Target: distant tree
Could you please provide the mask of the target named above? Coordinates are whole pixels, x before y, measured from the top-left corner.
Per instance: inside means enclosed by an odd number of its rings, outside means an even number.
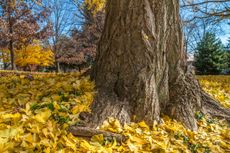
[[[0,3],[0,43],[2,48],[8,48],[10,52],[10,56],[11,66],[12,69],[16,69],[15,64],[15,53],[14,48],[20,48],[21,46],[22,45],[30,43],[33,39],[43,39],[49,34],[50,24],[44,25],[43,21],[48,15],[48,11],[47,9],[40,6],[37,1],[33,1],[13,0],[1,0]]]
[[[43,45],[40,41],[36,40],[35,39],[32,43],[23,45],[19,48],[21,49],[14,48],[15,54],[15,64],[16,66],[25,70],[29,70],[31,71],[36,69],[39,67],[46,67],[50,66],[54,64],[54,55],[51,49],[44,46]],[[10,60],[9,52],[10,52],[8,48],[4,48],[6,49],[2,49],[2,51],[0,55],[2,55],[3,57],[2,56],[3,61],[7,61],[6,62]],[[1,59],[1,56],[0,57]]]
[[[21,47],[21,49],[15,49],[16,55],[15,62],[17,66],[27,68],[30,70],[36,69],[38,66],[45,67],[53,65],[54,61],[54,55],[51,49],[43,47],[41,42],[37,40],[34,40],[31,44]]]
[[[86,62],[84,57],[85,57],[83,52],[81,52],[79,47],[80,43],[75,41],[72,37],[64,37],[64,36],[60,39],[61,41],[61,43],[60,44],[56,44],[59,46],[58,61],[60,64],[63,70],[66,71],[66,69],[75,69],[73,68],[78,67],[80,71],[80,65],[81,65]]]
[[[180,0],[181,2],[181,15],[183,22],[183,29],[185,37],[185,48],[188,53],[194,53],[195,50],[198,44],[204,36],[204,34],[210,31],[217,34],[222,34],[224,33],[223,28],[224,27],[228,18],[226,17],[222,18],[221,16],[217,16],[217,14],[219,14],[223,11],[227,13],[227,8],[223,7],[228,4],[227,3],[228,0],[215,1],[209,0]]]
[[[225,66],[225,58],[224,47],[222,43],[219,39],[216,38],[215,34],[211,33],[206,33],[203,38],[198,44],[197,49],[195,53],[195,62],[194,64],[196,68],[198,74],[220,74],[223,70]]]
[[[226,46],[226,50],[229,51],[230,51],[230,38],[229,36],[228,42]]]
[[[226,69],[228,74],[230,74],[230,39],[229,37],[228,43],[226,47]]]
[[[106,1],[107,0],[85,0],[84,4],[87,6],[88,10],[92,10],[90,11],[94,14],[96,14],[101,11],[104,10],[105,5]]]
[[[95,58],[96,54],[97,44],[100,38],[103,29],[104,21],[104,2],[103,0],[93,1],[87,1],[87,0],[83,2],[85,3],[78,3],[76,2],[75,4],[78,8],[80,13],[76,15],[82,20],[80,29],[73,29],[71,34],[70,37],[62,36],[60,43],[57,44],[59,51],[57,55],[58,56],[58,60],[57,61],[66,67],[72,67],[70,68],[78,67],[79,70],[81,70],[81,67],[87,67],[92,64]]]
[[[50,15],[48,19],[48,20],[52,25],[52,34],[50,38],[50,45],[55,55],[55,66],[56,72],[59,72],[60,70],[60,66],[59,61],[58,59],[59,55],[62,51],[61,49],[63,45],[62,44],[63,38],[69,36],[74,28],[78,27],[79,22],[77,16],[76,17],[77,12],[78,12],[74,2],[73,0],[45,0],[44,3],[45,6],[49,8],[50,8]]]

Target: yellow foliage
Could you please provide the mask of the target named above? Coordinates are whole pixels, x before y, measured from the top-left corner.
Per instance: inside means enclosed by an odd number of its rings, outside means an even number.
[[[54,61],[54,56],[53,52],[49,49],[47,48],[43,48],[40,42],[36,40],[34,40],[33,43],[26,46],[24,46],[20,49],[14,49],[15,51],[15,64],[22,67],[31,65],[40,66],[48,66],[53,65]],[[1,49],[0,50],[0,59],[5,63],[9,63],[10,61],[10,53],[9,49],[5,48]]]
[[[9,152],[44,152],[80,152],[80,151],[76,144],[80,144],[80,142],[84,140],[75,137],[68,132],[68,127],[79,122],[78,116],[80,112],[89,110],[88,107],[92,102],[94,93],[94,85],[86,78],[79,79],[79,74],[61,74],[55,75],[51,73],[41,74],[32,73],[34,78],[32,81],[20,76],[26,76],[27,73],[19,75],[9,75],[0,77],[0,152],[8,151]],[[82,108],[76,111],[72,108],[78,108],[75,106],[82,106]],[[8,71],[0,72],[1,73],[9,73]]]
[[[230,152],[230,143],[229,126],[223,121],[202,116],[199,112],[196,113],[199,130],[195,132],[188,130],[180,123],[166,116],[162,117],[162,124],[158,124],[154,122],[153,126],[149,127],[145,122],[127,124],[123,126],[115,118],[108,118],[100,128],[100,129],[122,134],[128,138],[125,142],[119,143],[113,138],[100,135],[93,136],[91,140],[85,140],[74,136],[68,132],[69,125],[77,125],[79,122],[78,116],[81,111],[89,111],[89,106],[93,100],[94,92],[94,84],[87,78],[80,78],[78,74],[59,74],[45,73],[47,74],[32,73],[34,80],[29,80],[25,77],[28,73],[23,73],[19,75],[2,75],[0,81],[0,152],[26,152],[65,153],[87,153],[114,153],[119,152],[150,153],[154,152],[165,153],[177,153],[181,152],[190,153],[207,153],[212,152],[219,153]],[[214,83],[215,85],[207,85],[209,77],[199,77],[202,85],[206,85],[204,88],[215,90],[215,86],[221,88],[224,94],[228,93],[229,83],[229,77],[222,76],[220,77],[212,77],[210,81]],[[229,103],[225,97],[222,103],[229,107]],[[225,85],[217,85],[217,84],[225,81]]]
[[[47,109],[45,110],[40,110],[38,114],[35,115],[33,119],[34,119],[39,122],[42,123],[46,123],[51,115],[51,111]]]
[[[105,7],[106,0],[85,0],[84,3],[88,8],[90,10],[92,10],[93,14],[95,14],[100,11],[103,10],[104,6]]]
[[[44,49],[39,41],[35,40],[33,43],[26,46],[24,46],[19,50],[16,49],[15,52],[16,57],[15,61],[16,65],[18,65],[22,67],[29,65],[49,66],[54,63],[54,56],[53,52],[49,49]]]

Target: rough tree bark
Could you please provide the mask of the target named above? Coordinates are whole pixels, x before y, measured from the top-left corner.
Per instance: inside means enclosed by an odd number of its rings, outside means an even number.
[[[15,60],[14,47],[14,42],[12,37],[13,33],[13,26],[11,14],[12,14],[12,10],[9,6],[8,11],[9,26],[9,32],[11,36],[9,43],[10,57],[11,64],[11,68],[12,70],[16,70]]]
[[[230,111],[224,108],[202,91],[199,84],[194,75],[187,66],[185,53],[183,47],[183,37],[179,14],[179,0],[108,0],[107,5],[105,27],[99,44],[97,57],[92,76],[96,83],[98,93],[92,106],[92,113],[85,118],[91,128],[100,125],[106,118],[111,116],[119,119],[122,123],[129,122],[134,119],[137,121],[144,121],[151,125],[154,120],[159,121],[161,114],[166,114],[182,122],[190,129],[196,130],[197,126],[194,114],[198,111],[220,117],[229,119]]]

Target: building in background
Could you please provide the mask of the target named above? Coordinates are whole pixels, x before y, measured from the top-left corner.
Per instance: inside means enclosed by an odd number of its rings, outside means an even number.
[[[1,59],[0,60],[0,70],[4,69],[4,65]]]

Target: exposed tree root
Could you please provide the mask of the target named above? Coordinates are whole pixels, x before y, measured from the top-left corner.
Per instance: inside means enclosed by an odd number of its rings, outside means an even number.
[[[213,117],[224,118],[228,121],[230,121],[230,111],[228,108],[224,108],[221,104],[212,98],[206,93],[202,89],[193,72],[192,69],[188,69],[186,73],[185,74],[181,73],[178,77],[176,81],[171,84],[170,93],[170,100],[167,106],[166,105],[166,110],[164,113],[180,121],[187,127],[195,131],[198,129],[195,116],[195,112],[201,112],[207,115],[211,115]]]
[[[226,119],[230,124],[230,109],[224,107],[219,103],[217,102],[206,93],[204,92],[202,92],[202,98],[204,111],[203,112],[204,114],[208,114],[214,117]]]
[[[171,83],[169,91],[170,91],[170,100],[167,105],[164,113],[170,116],[171,117],[176,119],[184,123],[184,125],[193,130],[197,130],[198,129],[195,117],[195,112],[197,111],[201,111],[202,109],[201,89],[199,84],[192,73],[192,71],[188,71],[188,72],[184,74],[182,73],[179,75],[175,82]]]
[[[85,127],[70,127],[69,131],[75,136],[82,137],[88,139],[95,135],[97,135],[101,134],[105,137],[112,137],[116,139],[118,143],[119,142],[122,142],[126,140],[126,137],[120,134],[118,134],[110,132],[98,130],[93,128]]]

